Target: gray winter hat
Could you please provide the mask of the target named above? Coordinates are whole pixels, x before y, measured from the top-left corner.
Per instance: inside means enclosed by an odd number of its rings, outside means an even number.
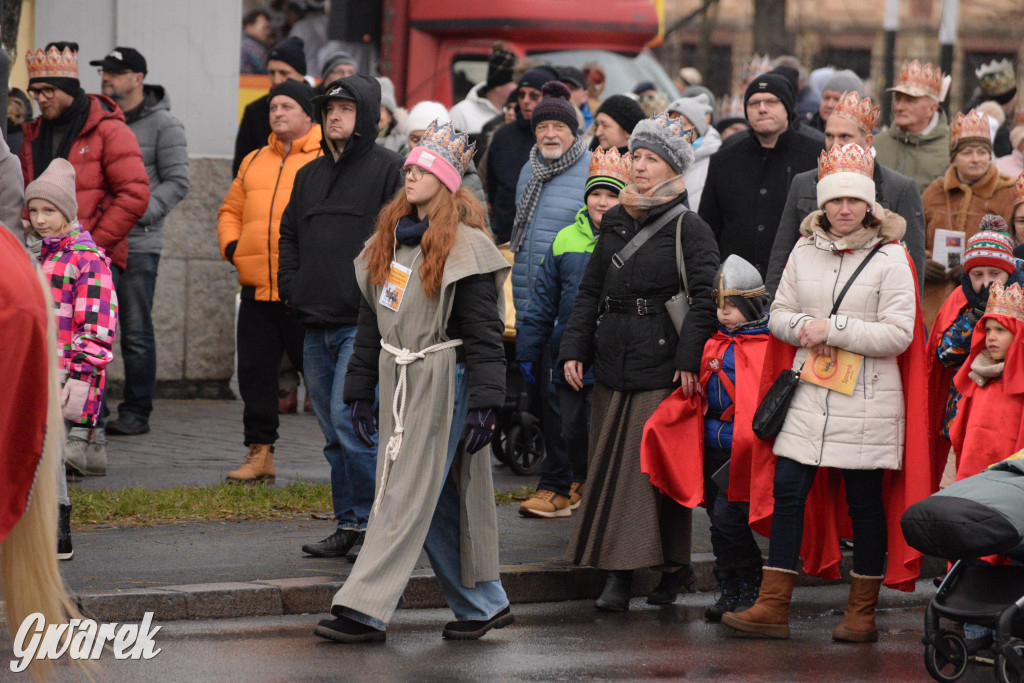
[[[712,91],[705,87],[700,85],[690,85],[682,92],[682,97],[699,99],[710,105],[713,111],[718,108],[717,100]]]
[[[741,257],[734,254],[727,257],[721,265],[715,278],[712,296],[718,307],[723,307],[727,299],[740,310],[748,322],[758,321],[765,315],[766,291],[762,279],[757,269]]]
[[[641,120],[634,128],[629,139],[629,150],[631,154],[638,148],[648,149],[664,159],[677,174],[683,174],[693,162],[694,156],[692,147],[683,128],[682,122],[678,119],[670,119],[667,113],[662,113],[653,117]]]
[[[848,69],[834,72],[830,77],[826,79],[822,85],[822,93],[826,90],[842,93],[855,91],[859,95],[863,95],[863,81],[851,70]]]
[[[702,97],[688,97],[684,96],[673,101],[669,106],[667,111],[681,114],[691,123],[696,130],[698,137],[703,137],[707,130],[710,124],[707,123],[706,115],[712,113],[713,109]]]

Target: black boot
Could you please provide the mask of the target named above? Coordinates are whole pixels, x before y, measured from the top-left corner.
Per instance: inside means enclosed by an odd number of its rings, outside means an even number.
[[[611,612],[623,612],[628,610],[634,570],[615,570],[608,572],[605,586],[601,595],[595,603],[595,610]]]
[[[694,571],[690,565],[685,565],[672,572],[662,572],[661,579],[658,585],[647,599],[647,603],[653,605],[673,604],[679,592],[684,589],[690,592],[696,579]]]
[[[759,563],[758,565],[737,571],[737,579],[739,586],[739,595],[736,608],[731,611],[740,612],[752,607],[758,598],[763,575],[762,567]]]
[[[714,622],[720,622],[723,614],[737,611],[740,593],[740,586],[737,570],[733,569],[716,568],[712,570],[720,588],[719,599],[705,610],[705,619]]]
[[[58,529],[57,556],[58,560],[71,560],[73,556],[73,550],[71,538],[70,522],[71,506],[60,504],[59,509]]]

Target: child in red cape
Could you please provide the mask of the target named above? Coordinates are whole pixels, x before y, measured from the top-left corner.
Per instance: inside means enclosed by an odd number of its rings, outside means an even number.
[[[761,580],[762,555],[749,526],[750,452],[755,439],[751,426],[768,337],[765,289],[759,271],[739,256],[730,255],[720,267],[713,293],[717,306],[718,329],[704,347],[699,378],[701,393],[689,397],[679,389],[664,400],[645,426],[641,451],[641,467],[656,488],[686,507],[706,506],[711,523],[711,538],[716,565],[713,571],[721,590],[719,600],[704,611],[708,621],[719,621],[724,613],[750,607],[756,601]]]
[[[972,336],[976,324],[984,313],[991,283],[997,282],[1003,285],[1015,282],[1024,284],[1024,272],[1019,261],[1012,254],[1013,244],[1007,234],[987,227],[1007,227],[1000,216],[988,215],[982,219],[982,230],[968,239],[964,257],[964,273],[961,277],[961,286],[952,292],[941,308],[932,327],[927,350],[929,377],[928,403],[930,432],[933,436],[932,445],[932,485],[938,488],[950,451],[949,431],[960,395],[952,379],[970,355]]]

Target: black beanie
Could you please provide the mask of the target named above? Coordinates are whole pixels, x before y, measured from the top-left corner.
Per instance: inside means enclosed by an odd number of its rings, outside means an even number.
[[[631,134],[637,123],[647,117],[640,105],[630,97],[623,95],[613,95],[605,100],[595,115],[604,114],[613,119],[627,134]]]
[[[303,81],[291,79],[287,79],[271,89],[269,95],[271,102],[276,95],[283,95],[292,99],[309,115],[311,119],[315,119],[312,102],[313,94],[312,88]]]
[[[518,87],[530,87],[541,90],[547,81],[553,81],[558,79],[558,74],[554,67],[546,65],[539,65],[526,70],[520,78],[518,83]]]
[[[795,96],[789,81],[782,75],[771,73],[765,73],[755,78],[748,86],[744,95],[744,107],[755,93],[769,93],[779,98],[785,107],[789,118],[792,117],[795,107]]]
[[[570,101],[570,92],[567,86],[559,81],[555,80],[547,82],[541,89],[543,98],[533,111],[530,120],[531,130],[535,132],[539,122],[553,120],[566,124],[574,135],[578,132],[579,120],[575,108]]]
[[[492,51],[489,57],[487,75],[484,91],[509,83],[513,80],[513,72],[517,62],[515,54],[508,50],[504,43],[498,41],[492,47]]]
[[[304,43],[302,39],[296,36],[291,36],[272,47],[268,54],[267,60],[275,60],[282,61],[288,64],[300,74],[305,76],[307,67],[304,51]]]

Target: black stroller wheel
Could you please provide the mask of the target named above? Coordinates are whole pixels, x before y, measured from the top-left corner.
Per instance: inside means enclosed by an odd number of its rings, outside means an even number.
[[[1002,683],[1024,683],[1024,641],[1014,638],[997,654],[994,666],[994,673],[996,680]]]
[[[527,424],[515,424],[509,428],[504,446],[504,461],[514,473],[521,475],[530,475],[537,472],[545,454],[544,447],[543,435],[538,422]]]
[[[926,645],[924,655],[925,667],[931,677],[945,683],[951,683],[962,677],[966,670],[968,659],[966,643],[962,637],[955,633],[943,630],[938,636],[935,643]]]

